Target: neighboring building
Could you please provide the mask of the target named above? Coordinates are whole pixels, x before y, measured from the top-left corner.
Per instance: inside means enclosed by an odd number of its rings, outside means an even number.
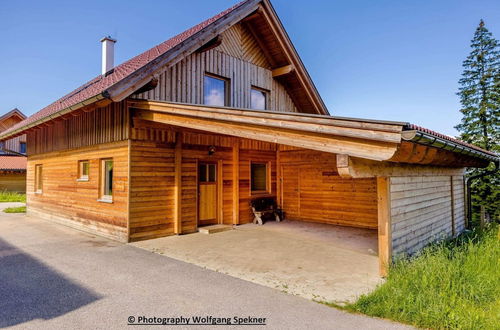
[[[253,221],[249,201],[260,196],[275,197],[289,219],[374,229],[378,230],[379,258],[383,267],[394,254],[413,253],[436,238],[460,234],[465,228],[464,167],[483,167],[499,159],[496,155],[477,147],[407,123],[333,117],[328,112],[274,10],[268,0],[247,0],[116,67],[112,65],[114,39],[103,38],[103,70],[102,74],[0,135],[1,140],[27,133],[28,149],[28,213],[125,242],[196,232],[199,226],[214,224],[238,225]]]
[[[6,191],[24,193],[26,190],[26,166],[27,162],[26,155],[26,135],[25,134],[0,142],[0,191]],[[26,117],[21,111],[16,108],[1,116],[0,117],[0,134],[6,130],[26,119]]]

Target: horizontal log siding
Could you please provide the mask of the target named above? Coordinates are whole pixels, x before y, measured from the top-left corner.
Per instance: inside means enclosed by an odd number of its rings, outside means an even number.
[[[218,196],[222,197],[222,209],[218,209],[220,222],[229,225],[234,224],[236,220],[233,211],[233,147],[239,147],[239,187],[240,191],[239,212],[239,223],[247,223],[253,220],[249,203],[251,199],[263,195],[250,195],[250,161],[271,161],[272,191],[266,196],[276,196],[276,144],[181,129],[179,135],[182,139],[181,192],[181,234],[197,231],[198,186],[197,169],[199,162],[215,162],[220,166],[219,173],[221,177]],[[175,142],[176,134],[172,126],[142,121],[134,121],[131,135],[135,139],[131,141],[130,204],[130,240],[135,241],[174,234],[175,172]],[[212,155],[208,155],[208,146],[215,146],[216,152]]]
[[[59,152],[55,152],[28,157],[27,188],[27,195],[28,213],[51,219],[84,230],[122,241],[127,241],[128,207],[128,141],[123,141]],[[113,203],[99,202],[100,162],[104,158],[113,158]],[[90,160],[89,180],[85,182],[78,182],[78,164],[79,160]],[[35,168],[36,164],[41,164],[43,169],[43,194],[35,194]]]
[[[288,218],[295,220],[368,228],[377,228],[377,194],[375,178],[366,178],[360,179],[344,178],[339,176],[336,167],[336,155],[306,150],[293,150],[289,151],[280,151],[280,161],[282,168],[283,185],[282,192],[282,205]],[[290,148],[281,148],[285,150]]]
[[[4,191],[11,192],[26,193],[26,172],[16,173],[18,172],[4,172],[0,170],[0,192]]]
[[[452,236],[452,222],[455,222],[455,234],[462,232],[465,226],[463,176],[454,176],[452,181],[450,176],[415,176],[413,177],[390,177],[392,235],[393,255],[412,254],[432,242]],[[451,191],[452,187],[451,182],[453,182],[453,199]]]
[[[135,98],[195,104],[203,104],[203,78],[205,73],[210,73],[230,79],[229,96],[230,102],[228,106],[240,108],[251,108],[251,87],[255,86],[270,91],[268,101],[268,109],[276,111],[299,112],[283,85],[277,80],[272,78],[272,70],[261,65],[266,65],[263,61],[262,54],[258,55],[251,53],[261,52],[256,43],[249,43],[247,35],[239,38],[241,27],[233,27],[219,47],[202,53],[195,53],[188,56],[177,64],[167,68],[159,76],[159,83],[153,90],[135,95]],[[254,47],[251,51],[248,47]]]
[[[129,112],[123,101],[119,103],[112,103],[106,107],[98,108],[92,111],[81,113],[80,115],[53,122],[49,126],[45,126],[29,131],[27,135],[27,147],[28,155],[34,155],[56,151],[72,149],[117,141],[122,141],[128,139],[129,131]]]
[[[174,145],[167,143],[159,143],[143,141],[131,141],[131,149],[130,160],[131,164],[130,171],[130,241],[166,236],[174,233],[173,222],[174,192]]]

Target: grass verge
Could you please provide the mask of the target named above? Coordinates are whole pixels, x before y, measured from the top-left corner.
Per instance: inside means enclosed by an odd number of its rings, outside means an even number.
[[[2,211],[5,213],[26,213],[26,206],[22,206],[20,207],[12,207],[6,208]]]
[[[499,329],[500,321],[500,234],[498,225],[492,225],[488,230],[475,232],[450,241],[427,247],[418,257],[397,261],[390,270],[387,281],[370,294],[360,297],[357,302],[342,307],[350,311],[358,312],[373,316],[390,319],[423,328],[444,329]]]
[[[26,195],[24,194],[15,193],[15,192],[0,191],[0,202],[26,202]]]

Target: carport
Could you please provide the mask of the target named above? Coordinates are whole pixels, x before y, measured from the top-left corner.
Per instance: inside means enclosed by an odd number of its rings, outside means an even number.
[[[379,276],[377,249],[377,231],[373,230],[307,222],[287,220],[279,223],[272,221],[267,222],[262,226],[247,224],[235,227],[231,230],[208,235],[199,233],[161,238],[132,243],[136,246],[176,259],[283,291],[292,294],[315,300],[342,303],[355,300],[359,295],[373,290],[382,280]]]

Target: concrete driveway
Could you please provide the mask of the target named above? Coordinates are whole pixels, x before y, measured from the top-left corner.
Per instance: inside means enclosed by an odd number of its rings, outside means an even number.
[[[306,298],[340,304],[354,301],[362,294],[370,292],[383,281],[379,275],[379,266],[377,253],[377,232],[373,230],[361,229],[298,221],[286,221],[278,223],[271,221],[262,226],[251,224],[241,225],[232,230],[208,235],[200,233],[160,238],[133,243],[133,245],[179,260],[195,264],[216,271]]]
[[[0,327],[10,327],[24,329],[117,329],[126,327],[129,319],[136,323],[140,317],[185,317],[200,316],[231,317],[235,316],[265,318],[266,327],[272,329],[396,329],[405,327],[387,321],[350,314],[298,297],[146,251],[129,245],[125,245],[79,232],[69,228],[20,215],[0,213]],[[207,328],[207,326],[190,326],[176,326],[175,328]],[[233,325],[227,328],[241,327]],[[254,326],[261,329],[265,326]]]

